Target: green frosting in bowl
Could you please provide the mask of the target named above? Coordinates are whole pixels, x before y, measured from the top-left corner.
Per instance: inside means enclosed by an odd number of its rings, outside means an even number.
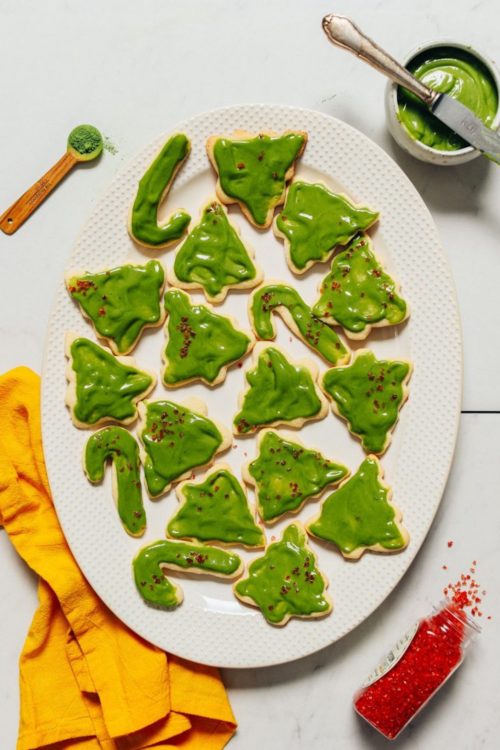
[[[456,47],[444,46],[427,49],[414,57],[406,66],[412,74],[430,88],[450,96],[459,101],[473,111],[487,126],[491,127],[498,109],[498,93],[495,81],[490,71],[483,62],[472,53]],[[436,118],[419,99],[405,89],[397,87],[398,117],[408,133],[413,139],[440,151],[453,151],[466,148],[469,144]]]

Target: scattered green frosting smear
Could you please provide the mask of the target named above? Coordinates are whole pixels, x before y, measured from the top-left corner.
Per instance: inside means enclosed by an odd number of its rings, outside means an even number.
[[[249,547],[262,547],[265,542],[264,532],[256,523],[250,511],[245,493],[235,476],[223,467],[213,472],[201,483],[185,483],[181,489],[182,503],[177,512],[167,524],[167,534],[176,539],[192,538],[202,541],[217,541],[226,544],[239,544]]]
[[[410,376],[411,368],[408,362],[378,360],[372,352],[367,350],[360,350],[352,364],[348,366],[331,369],[326,372],[323,379],[323,387],[335,403],[339,413],[348,423],[351,432],[360,438],[365,451],[377,454],[383,453],[388,445],[390,432],[397,422],[399,409],[406,395],[403,386]]]
[[[388,551],[395,551],[403,548],[407,545],[395,520],[395,510],[388,500],[389,489],[379,479],[380,466],[375,457],[367,457],[360,466],[357,472],[325,500],[318,518],[306,526],[309,532],[316,537],[336,545],[345,556],[357,557],[367,548],[379,546]]]
[[[177,554],[165,546],[169,542],[158,541],[142,549],[134,559],[132,564],[135,582],[138,592],[145,601],[152,606],[169,609],[173,609],[183,602],[182,590],[168,579],[163,572],[161,565],[165,563],[166,559]]]
[[[214,142],[213,155],[218,173],[220,185],[225,195],[242,204],[247,209],[253,220],[259,226],[269,226],[273,209],[281,201],[286,183],[286,175],[305,146],[306,140],[304,134],[291,132],[280,136],[273,136],[261,134],[255,137],[240,139],[219,138]]]
[[[87,338],[77,337],[70,345],[71,365],[76,377],[75,389],[76,393],[76,400],[72,408],[73,415],[81,424],[92,425],[104,420],[129,421],[133,420],[137,414],[136,402],[145,396],[152,387],[153,377],[147,373],[129,365],[122,364],[111,354]]]
[[[207,418],[183,406],[168,400],[161,400],[146,403],[144,423],[141,427],[140,436],[145,451],[144,470],[149,493],[153,497],[158,496],[168,489],[173,481],[189,470],[209,463],[223,442],[223,437],[214,423]]]
[[[315,263],[326,261],[337,245],[345,245],[360,231],[368,229],[378,218],[379,214],[367,208],[357,208],[341,195],[335,194],[322,185],[297,181],[290,185],[282,212],[276,218],[276,228],[279,234],[284,236],[288,244],[288,252],[292,269],[300,273]]]
[[[273,423],[290,422],[297,419],[312,419],[322,410],[322,402],[318,396],[314,382],[308,369],[304,366],[291,364],[279,350],[273,347],[267,347],[260,352],[255,369],[249,371],[245,376],[250,387],[244,395],[242,408],[233,421],[237,435],[253,432],[261,426]]]
[[[281,313],[283,308],[288,312],[293,322],[291,326],[286,314],[284,317],[285,323],[300,337],[303,342],[333,365],[348,362],[350,354],[335,331],[312,313],[311,309],[302,299],[296,290],[289,286],[280,284],[268,284],[255,291],[251,299],[250,316],[254,331],[259,338],[265,340],[271,340],[275,338],[276,332],[272,317],[273,312]]]
[[[278,433],[268,430],[259,442],[259,456],[248,465],[248,473],[255,483],[260,517],[266,522],[274,521],[285,513],[298,511],[307,499],[319,495],[326,486],[336,484],[349,473],[345,466],[334,463],[323,457],[319,451],[307,449],[300,444],[282,438]]]
[[[126,430],[121,427],[111,426],[102,429],[91,435],[87,442],[84,457],[84,468],[89,480],[95,484],[103,481],[106,461],[112,461],[114,470],[114,486],[119,517],[126,531],[133,536],[142,536],[146,527],[146,518],[142,500],[139,451],[137,443],[133,436]]]
[[[97,273],[86,273],[80,276],[72,276],[67,283],[70,294],[77,302],[91,321],[98,335],[109,340],[115,352],[123,355],[133,349],[145,327],[157,324],[161,317],[160,297],[164,279],[164,270],[158,261],[153,260],[144,265],[125,265]]]
[[[177,171],[188,156],[190,151],[190,143],[186,135],[178,133],[174,135],[167,141],[158,155],[140,180],[136,197],[133,205],[131,217],[131,234],[138,242],[148,246],[159,247],[165,246],[177,240],[183,235],[189,224],[191,216],[182,210],[175,211],[164,226],[158,226],[157,216],[159,206],[168,191]]]
[[[247,251],[236,230],[229,221],[226,212],[220,203],[213,202],[204,208],[200,222],[189,234],[177,253],[174,264],[174,273],[179,282],[202,288],[210,301],[221,301],[225,296],[228,289],[240,285],[249,286],[257,277],[256,269]]]
[[[426,50],[418,55],[406,66],[412,74],[433,90],[446,94],[459,101],[474,112],[488,127],[492,126],[498,107],[498,93],[495,82],[488,68],[472,54],[455,47],[443,47]],[[434,116],[420,100],[404,88],[398,87],[397,96],[399,118],[410,136],[428,146],[441,151],[455,151],[470,145]]]
[[[237,554],[207,545],[197,545],[190,543],[165,540],[159,540],[142,549],[133,561],[134,576],[137,588],[145,599],[149,598],[151,592],[160,589],[160,596],[163,586],[163,567],[173,568],[182,571],[191,571],[203,574],[230,578],[236,576],[241,566],[241,559]]]
[[[307,545],[305,533],[299,525],[292,524],[285,529],[282,539],[268,546],[264,555],[251,563],[248,570],[248,577],[237,582],[234,587],[236,596],[258,607],[268,622],[274,625],[284,625],[293,616],[305,618],[328,614],[332,608],[331,602],[324,595],[326,587],[325,580],[316,565],[316,557]]]
[[[177,289],[170,289],[165,295],[165,307],[168,313],[167,332],[167,344],[164,352],[165,368],[163,374],[163,383],[168,386],[176,386],[191,380],[202,380],[210,384],[218,379],[222,370],[242,358],[247,352],[251,344],[251,339],[245,334],[234,327],[228,317],[219,315],[202,305],[192,305],[188,295]]]
[[[355,238],[350,245],[333,259],[330,271],[321,283],[320,297],[312,309],[313,314],[329,322],[341,325],[346,331],[356,335],[368,333],[372,325],[381,324],[394,325],[403,321],[407,316],[407,303],[398,295],[396,283],[384,270],[372,251],[369,239],[365,234]]]

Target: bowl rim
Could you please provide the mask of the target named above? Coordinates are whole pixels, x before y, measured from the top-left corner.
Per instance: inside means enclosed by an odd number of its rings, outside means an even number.
[[[493,60],[472,45],[445,38],[422,43],[410,50],[403,58],[401,64],[405,67],[416,57],[423,52],[438,47],[453,47],[466,52],[475,57],[486,66],[492,77],[497,91],[497,109],[491,128],[496,130],[500,124],[500,72]],[[387,85],[390,96],[392,113],[401,129],[414,144],[424,152],[448,159],[458,158],[476,152],[478,156],[481,152],[473,146],[469,145],[463,148],[449,151],[444,151],[427,145],[416,139],[412,138],[402,123],[398,116],[397,91],[399,84],[389,81]]]

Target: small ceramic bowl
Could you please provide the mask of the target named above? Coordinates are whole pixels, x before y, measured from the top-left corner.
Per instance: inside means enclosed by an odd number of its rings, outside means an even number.
[[[451,151],[438,150],[412,138],[400,120],[397,99],[397,85],[389,81],[386,88],[385,97],[385,105],[387,122],[389,131],[397,143],[407,152],[418,159],[430,163],[446,166],[463,164],[479,156],[480,152],[471,146]],[[475,49],[469,46],[448,40],[440,40],[424,44],[411,51],[403,60],[403,65],[407,66],[415,57],[425,51],[435,48],[450,47],[462,50],[475,57],[488,69],[495,83],[499,97],[499,103],[492,127],[496,130],[500,125],[500,75],[494,63]]]

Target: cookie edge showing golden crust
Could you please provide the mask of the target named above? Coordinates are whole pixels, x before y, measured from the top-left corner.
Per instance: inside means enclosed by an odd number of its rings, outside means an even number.
[[[289,517],[293,523],[294,517],[298,515],[305,505],[312,501],[316,500],[326,491],[327,487],[334,487],[338,488],[343,481],[351,476],[351,471],[347,468],[347,475],[341,480],[328,484],[316,494],[307,496],[297,508],[292,510],[287,510],[274,518],[269,520],[264,520],[260,511],[260,505],[258,499],[257,483],[250,473],[249,468],[255,459],[247,462],[242,466],[242,477],[244,482],[253,488],[256,499],[256,508],[260,518],[267,526],[273,526],[279,521]],[[316,450],[323,455],[318,449],[311,448],[307,446],[299,439],[293,435],[285,432],[270,428],[262,429],[258,432],[256,445],[257,453],[256,458],[260,453],[261,444],[267,434],[272,432],[284,439],[295,443],[308,450]]]
[[[271,320],[273,314],[279,315],[289,329],[295,336],[299,340],[331,367],[347,365],[350,361],[352,356],[352,352],[346,342],[342,342],[346,350],[346,354],[343,359],[339,359],[335,364],[327,359],[302,336],[292,316],[286,306],[282,305],[277,305],[271,312]],[[291,284],[285,281],[274,279],[266,280],[253,290],[248,299],[247,312],[252,330],[258,341],[264,341],[271,342],[275,340],[277,335],[274,323],[272,324],[273,330],[273,336],[269,339],[259,339],[256,330],[252,308],[254,299],[257,293],[267,286],[278,285],[287,286],[292,288],[297,291]],[[329,327],[333,328],[330,324],[320,318],[317,319]],[[302,299],[301,295],[297,292],[301,298]]]
[[[258,515],[256,505],[249,501],[245,486],[241,483],[232,467],[228,463],[220,462],[209,466],[203,475],[196,477],[196,483],[201,484],[207,480],[210,475],[219,471],[227,471],[235,477],[240,485],[247,502],[248,507],[255,524],[261,528],[263,539],[263,543],[259,545],[246,545],[240,542],[226,542],[216,539],[206,541],[202,541],[196,537],[182,537],[182,541],[198,544],[210,545],[224,548],[237,546],[252,551],[265,549],[266,543],[266,536]],[[194,480],[188,479],[181,482],[175,489],[179,505],[173,516],[175,516],[186,501],[184,489],[189,484],[193,484]],[[168,535],[168,530],[166,534],[167,539],[174,540],[174,538]],[[167,529],[169,524],[171,519],[167,523]]]
[[[227,205],[237,204],[246,218],[256,229],[267,230],[272,225],[275,209],[279,206],[283,205],[285,198],[288,183],[292,180],[295,173],[295,168],[297,160],[301,157],[307,145],[308,139],[308,132],[299,130],[287,130],[282,133],[271,131],[263,130],[256,132],[241,130],[236,130],[230,135],[220,134],[209,136],[206,142],[206,148],[208,157],[217,175],[216,194],[219,200],[223,203]],[[291,135],[289,134],[301,135],[304,139],[303,144],[292,164],[285,174],[284,189],[276,202],[269,208],[265,223],[261,224],[257,224],[254,220],[250,212],[244,203],[227,195],[223,190],[220,181],[219,171],[217,165],[214,154],[214,148],[216,141],[222,138],[227,138],[231,140],[241,140],[252,139],[262,135],[271,137]]]
[[[302,276],[312,267],[318,264],[329,263],[336,249],[345,246],[337,244],[330,249],[323,260],[312,260],[308,261],[303,269],[296,267],[292,260],[291,255],[290,241],[287,236],[278,229],[277,222],[279,213],[273,218],[272,227],[275,237],[283,241],[284,245],[286,262],[291,272],[297,276]],[[367,206],[354,202],[347,194],[340,192],[334,192],[325,182],[318,180],[311,182],[304,180],[300,180],[300,182],[305,182],[312,185],[319,185],[324,188],[329,192],[346,200],[356,209],[366,209]],[[380,215],[377,211],[377,216],[364,231],[371,229],[380,220]],[[285,197],[281,205],[285,205],[292,182],[286,186]],[[351,240],[356,236],[359,232],[355,232]]]
[[[407,548],[410,541],[410,535],[403,523],[403,516],[401,510],[392,501],[393,494],[392,487],[384,481],[385,473],[378,457],[374,454],[369,454],[363,459],[362,463],[368,459],[374,460],[377,465],[378,480],[380,484],[387,492],[387,501],[394,511],[394,521],[404,542],[403,546],[397,549],[388,549],[379,544],[358,547],[350,553],[343,552],[336,544],[316,535],[310,530],[310,526],[316,523],[322,513],[324,503],[329,499],[327,498],[323,501],[317,514],[313,517],[307,520],[304,525],[307,533],[310,537],[335,548],[346,559],[356,561],[360,559],[365,552],[369,551],[382,554],[391,555],[397,554],[403,551]],[[335,492],[341,489],[355,474],[356,472],[344,478],[334,491]]]
[[[409,370],[401,384],[403,393],[402,400],[398,407],[397,419],[387,433],[383,449],[377,453],[371,451],[366,455],[374,455],[377,457],[383,456],[391,444],[393,437],[393,433],[399,423],[400,415],[402,409],[409,397],[409,384],[413,371],[413,364],[410,360],[400,359],[395,360],[390,359],[391,362],[399,362],[408,365]],[[359,440],[363,449],[366,452],[362,442],[362,437],[351,429],[349,420],[341,414],[336,401],[331,396],[323,385],[323,377],[320,383],[320,388],[329,401],[333,413],[346,423],[349,433]],[[347,367],[352,366],[358,357],[368,353],[373,353],[371,349],[363,348],[355,351],[353,359]],[[332,370],[337,368],[328,368]]]
[[[180,573],[192,575],[200,575],[209,578],[216,578],[221,580],[232,581],[240,577],[244,569],[244,565],[243,561],[237,553],[233,553],[238,557],[240,561],[239,567],[233,573],[229,574],[218,573],[200,568],[196,567],[185,567],[171,563],[160,563],[159,567],[166,570],[170,570],[176,573]],[[174,540],[169,537],[165,539],[160,539],[143,546],[136,555],[136,557],[146,548],[158,542],[167,542],[175,545],[187,541],[200,549],[205,548],[210,546],[215,547],[220,547],[220,544],[212,545],[206,543],[192,542],[189,540]]]
[[[184,244],[188,238],[191,232],[199,223],[205,211],[211,204],[216,203],[221,206],[231,227],[236,233],[241,242],[255,269],[256,274],[254,279],[250,279],[240,283],[225,285],[218,294],[214,296],[209,295],[202,284],[197,282],[186,282],[182,281],[176,276],[175,269],[175,260],[173,266],[166,271],[166,277],[170,285],[184,290],[201,290],[208,302],[213,305],[218,305],[224,302],[229,291],[234,290],[243,290],[252,289],[262,284],[264,278],[262,269],[257,264],[255,260],[255,252],[252,246],[242,239],[240,228],[231,221],[225,204],[216,197],[208,200],[204,202],[197,223],[191,222],[188,233],[176,251],[177,254],[181,252]]]
[[[133,208],[137,195],[137,188],[129,211],[127,221],[127,230],[130,237],[137,246],[151,250],[165,250],[174,246],[181,240],[181,237],[174,239],[162,244],[152,245],[144,242],[136,238],[132,230],[132,216]],[[187,137],[188,147],[186,155],[176,166],[171,178],[163,190],[157,209],[158,211],[166,199],[179,171],[185,164],[191,153],[191,141]],[[157,149],[154,155],[141,175],[141,178],[151,166],[160,154],[166,144],[176,133],[173,133],[164,139],[162,146]],[[183,211],[189,215],[188,210],[181,208],[177,208],[176,211]]]
[[[83,471],[88,481],[93,485],[97,485],[101,484],[101,481],[95,481],[90,478],[87,468],[86,457],[86,452],[88,440],[94,435],[96,435],[111,426],[121,426],[119,425],[106,425],[93,432],[85,443],[83,447],[81,459]],[[117,471],[115,461],[111,460],[112,491],[112,495],[116,510],[118,507],[118,492]],[[144,509],[144,514],[145,522],[143,530],[138,533],[132,533],[129,529],[128,530],[120,518],[120,522],[123,528],[130,537],[139,539],[143,536],[146,530],[146,514]],[[135,435],[131,436],[136,440]],[[141,484],[141,494],[143,488]]]
[[[298,521],[293,521],[293,525],[300,527],[304,534],[309,552],[314,560],[314,564],[322,578],[324,585],[324,589],[323,596],[329,605],[329,609],[324,612],[316,612],[309,615],[297,615],[289,613],[279,622],[274,623],[267,620],[260,606],[250,597],[240,595],[236,590],[236,586],[238,582],[249,576],[249,568],[253,561],[251,561],[244,566],[244,571],[240,579],[233,584],[233,594],[241,602],[258,610],[261,614],[267,624],[279,628],[284,627],[292,618],[300,620],[313,620],[326,618],[334,611],[334,603],[329,591],[330,582],[326,574],[322,571],[318,565],[318,556],[307,544],[308,537],[303,524]],[[264,556],[267,548],[276,542],[272,542],[264,548]]]
[[[184,290],[180,290],[188,297],[190,305],[204,306],[211,312],[227,319],[236,331],[243,334],[249,338],[249,342],[245,353],[239,358],[229,363],[221,368],[216,379],[211,382],[201,377],[192,377],[174,384],[167,384],[164,380],[164,374],[169,362],[165,352],[169,341],[168,326],[168,315],[166,315],[166,319],[164,327],[165,338],[162,353],[162,357],[161,382],[164,387],[170,390],[174,390],[192,383],[202,383],[211,388],[215,387],[222,383],[226,378],[228,370],[243,361],[254,348],[256,341],[252,331],[246,331],[240,328],[239,322],[233,316],[225,315],[215,311],[209,303],[198,303],[194,302],[190,294]]]
[[[396,323],[391,323],[386,319],[373,323],[367,323],[364,330],[360,332],[353,332],[344,327],[341,323],[332,318],[320,317],[319,319],[329,325],[341,328],[345,336],[352,341],[362,341],[366,339],[374,328],[389,328],[401,325],[407,321],[411,314],[411,309],[408,302],[401,294],[401,286],[398,280],[391,273],[390,276],[394,284],[395,292],[404,302],[406,306],[406,313],[404,318]],[[373,241],[368,234],[363,233],[363,238],[368,242],[370,250],[375,258],[376,262],[387,272],[384,265],[380,260],[375,250]],[[321,287],[325,277],[319,281],[317,288],[318,295],[321,295]]]
[[[90,324],[97,339],[110,349],[115,356],[127,356],[133,351],[139,342],[145,330],[151,328],[157,328],[161,327],[165,320],[166,312],[164,308],[161,304],[161,298],[166,288],[167,280],[167,274],[163,265],[159,260],[155,259],[161,267],[164,273],[164,280],[159,290],[160,304],[160,316],[158,321],[154,323],[146,323],[142,328],[138,335],[129,348],[123,352],[118,351],[114,340],[108,337],[101,335],[97,330],[93,321],[76,299],[73,298],[69,289],[69,283],[72,278],[78,278],[86,275],[90,272],[84,271],[71,271],[65,274],[65,285],[69,295],[77,306],[83,318]],[[144,266],[144,263],[137,263],[132,261],[120,265],[124,266],[126,265],[135,266]],[[99,273],[114,269],[105,267],[91,273]],[[115,266],[112,268],[117,268],[120,266]]]
[[[125,356],[116,356],[110,351],[100,344],[92,342],[112,356],[122,365],[133,367],[139,371],[148,375],[152,380],[151,385],[142,393],[132,399],[135,409],[135,414],[131,417],[124,420],[118,420],[114,418],[107,417],[103,418],[92,424],[81,422],[75,417],[74,410],[77,401],[76,394],[76,374],[72,367],[73,359],[71,352],[71,346],[74,340],[80,338],[89,338],[86,336],[82,336],[72,331],[67,331],[65,335],[65,355],[68,361],[65,371],[66,379],[68,384],[66,390],[65,403],[69,410],[73,424],[80,429],[94,429],[98,427],[110,424],[114,424],[123,426],[132,424],[138,417],[140,403],[149,395],[156,385],[157,377],[155,372],[139,367],[133,357]]]
[[[319,421],[325,418],[328,412],[328,401],[319,382],[319,369],[314,361],[306,359],[296,360],[291,359],[287,353],[280,347],[273,343],[258,341],[254,347],[253,352],[253,359],[249,369],[253,369],[257,366],[260,355],[266,348],[273,348],[278,350],[287,360],[290,364],[307,369],[312,379],[316,394],[321,404],[319,412],[311,417],[298,417],[291,421],[279,420],[257,426],[253,429],[246,433],[240,433],[236,430],[233,417],[233,433],[236,437],[245,438],[253,435],[261,429],[272,428],[282,426],[286,428],[300,429],[306,422]],[[245,373],[245,378],[246,384],[244,390],[239,393],[238,398],[238,407],[237,414],[242,408],[245,397],[250,388],[246,376],[248,369]]]
[[[152,500],[158,499],[168,493],[173,486],[182,482],[192,475],[196,470],[202,470],[207,468],[213,466],[217,455],[227,450],[232,445],[232,434],[224,425],[208,416],[208,409],[204,401],[196,397],[191,396],[178,404],[183,407],[211,421],[222,436],[222,443],[214,453],[209,462],[185,471],[180,475],[171,481],[161,492],[156,495],[152,495],[146,481],[146,487],[148,495]],[[147,415],[147,408],[149,401],[141,401],[138,406],[139,418],[137,429],[137,435],[139,443],[141,465],[144,466],[148,456],[142,437],[142,433],[145,427]],[[171,400],[167,395],[167,399],[161,398],[154,400]]]

